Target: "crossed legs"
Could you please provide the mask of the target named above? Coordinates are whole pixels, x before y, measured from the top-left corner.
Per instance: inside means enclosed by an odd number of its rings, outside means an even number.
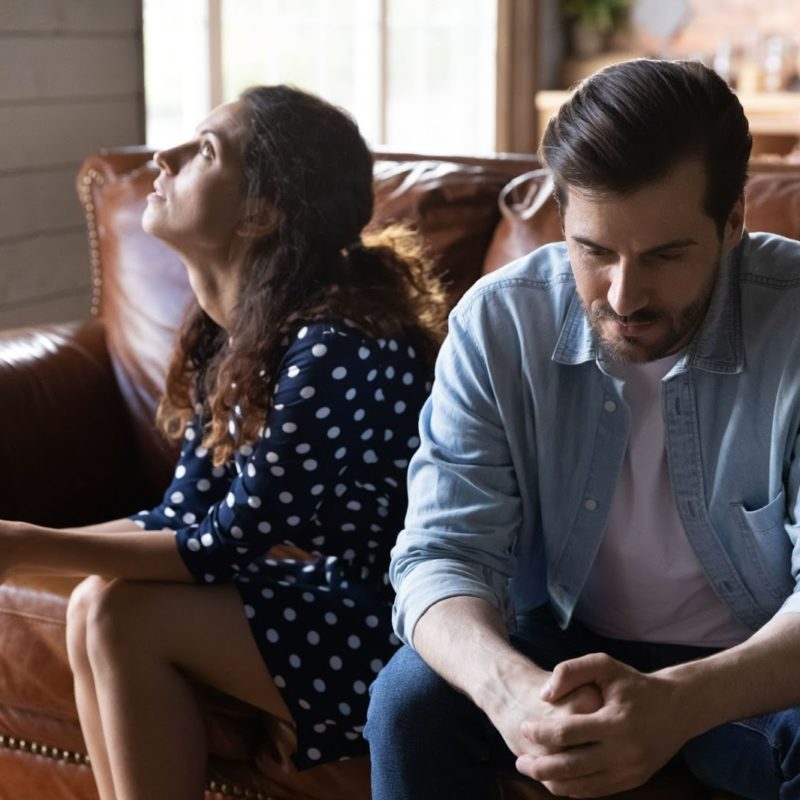
[[[249,630],[238,593],[232,586],[204,587],[187,584],[132,582],[91,577],[80,583],[71,596],[67,618],[67,643],[70,664],[74,674],[77,708],[101,800],[197,800],[202,797],[206,778],[206,746],[204,726],[191,680],[202,682],[290,722],[290,715],[272,680]]]

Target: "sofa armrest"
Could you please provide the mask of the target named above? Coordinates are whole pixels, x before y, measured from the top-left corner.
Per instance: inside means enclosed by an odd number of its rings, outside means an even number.
[[[21,520],[59,527],[84,524],[126,515],[148,500],[141,495],[131,429],[108,356],[102,321],[92,319],[81,322],[0,332],[0,465],[0,518]]]

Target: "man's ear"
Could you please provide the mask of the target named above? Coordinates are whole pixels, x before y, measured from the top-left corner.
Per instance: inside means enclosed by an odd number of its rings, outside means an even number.
[[[722,249],[726,251],[731,249],[737,245],[741,239],[744,230],[745,210],[745,200],[743,192],[734,205],[726,221],[723,236]]]
[[[281,222],[282,216],[276,207],[264,199],[252,199],[245,204],[243,209],[242,218],[237,226],[236,233],[241,237],[247,239],[255,239],[267,236],[274,232]]]

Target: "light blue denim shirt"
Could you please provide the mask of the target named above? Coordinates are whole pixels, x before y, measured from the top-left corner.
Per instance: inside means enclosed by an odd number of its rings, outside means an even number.
[[[564,243],[548,245],[477,282],[451,313],[449,334],[438,357],[434,387],[420,420],[420,446],[409,467],[409,512],[393,552],[390,574],[396,590],[395,625],[398,635],[409,644],[418,619],[436,602],[458,594],[481,597],[502,610],[511,628],[515,615],[550,600],[562,627],[568,624],[600,544],[626,448],[631,416],[622,396],[622,381],[610,375],[577,295]],[[754,631],[780,611],[799,611],[800,501],[800,242],[765,234],[746,235],[721,266],[707,316],[684,356],[662,380],[662,396],[668,466],[674,498],[690,542],[712,586],[738,619]]]

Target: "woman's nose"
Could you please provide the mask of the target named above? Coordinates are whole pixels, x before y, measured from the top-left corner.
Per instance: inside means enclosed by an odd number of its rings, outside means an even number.
[[[181,146],[156,151],[153,158],[156,164],[162,171],[172,175],[178,170],[180,162],[180,156]]]

